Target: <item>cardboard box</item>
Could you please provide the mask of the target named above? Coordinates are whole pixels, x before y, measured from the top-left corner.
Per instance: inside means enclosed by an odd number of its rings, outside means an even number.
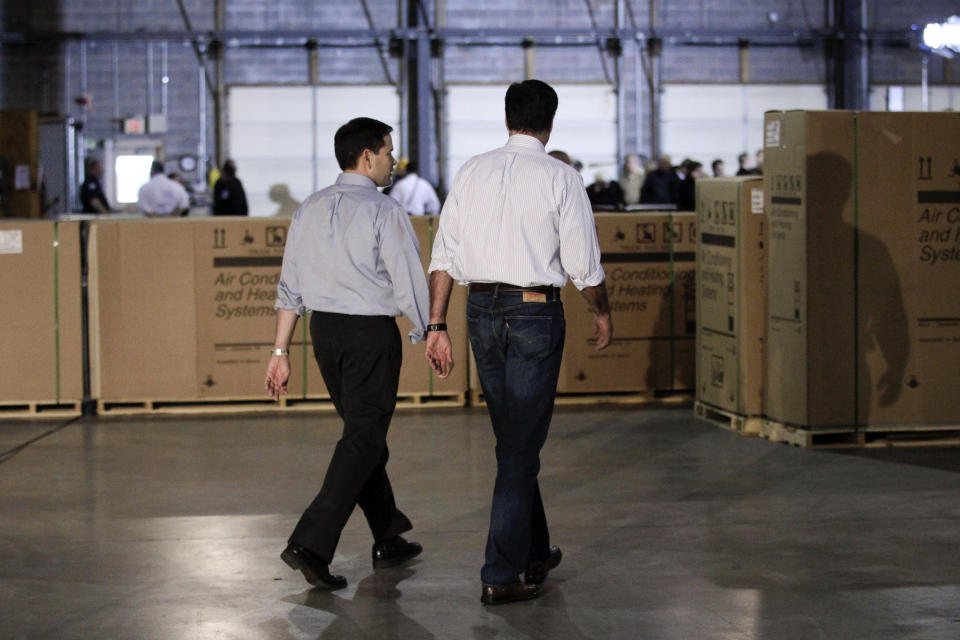
[[[256,219],[212,218],[193,220],[97,220],[91,224],[89,286],[92,395],[103,401],[161,400],[166,401],[265,399],[263,381],[275,330],[274,304],[288,219]],[[303,393],[303,342],[295,340],[291,348],[292,375],[288,386],[291,394]]]
[[[960,174],[955,152],[960,144],[960,113],[770,112],[765,117],[765,196],[770,218],[770,263],[767,415],[775,420],[809,427],[960,422],[960,383],[953,369],[960,351]]]
[[[614,336],[612,343],[603,351],[596,351],[592,316],[584,299],[572,283],[568,283],[563,293],[567,328],[565,349],[558,390],[562,392],[588,392],[688,390],[694,388],[695,304],[694,277],[696,226],[694,213],[663,212],[659,213],[596,214],[595,218],[612,313]]]
[[[276,317],[274,307],[289,219],[269,218],[210,218],[182,220],[97,220],[92,223],[90,249],[91,368],[93,396],[107,402],[140,401],[250,400],[267,398],[263,383],[275,332]],[[411,325],[405,318],[398,319],[405,344],[400,393],[424,395],[467,390],[465,296],[453,296],[448,320],[461,366],[443,382],[434,378],[423,356],[423,344],[411,345],[405,336]],[[325,397],[327,393],[309,342],[309,316],[300,320],[291,344],[292,373],[288,385],[289,398]],[[413,220],[422,246],[429,247],[434,219]]]
[[[768,239],[768,226],[764,208],[762,178],[754,176],[736,178],[702,179],[697,181],[697,230],[696,297],[697,301],[696,396],[698,400],[741,415],[758,416],[764,414],[763,393],[765,382],[764,344],[766,327],[766,258]]]
[[[858,422],[869,425],[960,423],[960,376],[956,375],[960,354],[960,128],[960,113],[876,113],[857,113],[856,198],[857,258],[857,342]]]
[[[0,404],[32,403],[57,404],[78,403],[83,400],[80,239],[79,223],[73,222],[11,220],[0,222],[0,269],[6,276],[0,280],[0,297],[7,302],[7,310],[0,321],[0,350],[4,359],[0,372]]]

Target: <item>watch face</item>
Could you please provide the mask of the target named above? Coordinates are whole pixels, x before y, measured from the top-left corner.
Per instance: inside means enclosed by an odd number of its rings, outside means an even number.
[[[197,164],[197,160],[195,156],[191,155],[181,155],[179,158],[179,168],[183,171],[192,171],[196,168]]]

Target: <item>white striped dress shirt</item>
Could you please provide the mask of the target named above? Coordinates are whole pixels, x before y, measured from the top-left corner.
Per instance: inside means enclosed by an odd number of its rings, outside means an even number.
[[[604,278],[593,214],[581,177],[575,169],[546,154],[544,146],[537,138],[514,133],[504,147],[473,157],[457,173],[441,213],[438,231],[434,241],[429,271],[445,271],[461,284],[476,282],[500,282],[521,286],[552,285],[561,288],[569,277],[578,289],[600,284]]]

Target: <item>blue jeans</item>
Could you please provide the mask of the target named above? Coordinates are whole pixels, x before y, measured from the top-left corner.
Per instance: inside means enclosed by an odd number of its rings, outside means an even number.
[[[484,584],[509,584],[515,582],[530,562],[546,560],[549,555],[549,535],[537,479],[540,466],[539,453],[546,439],[552,414],[565,337],[565,323],[558,289],[544,302],[523,302],[521,292],[471,292],[468,297],[467,314],[470,341],[496,439],[497,474],[492,503],[490,526],[481,578]]]

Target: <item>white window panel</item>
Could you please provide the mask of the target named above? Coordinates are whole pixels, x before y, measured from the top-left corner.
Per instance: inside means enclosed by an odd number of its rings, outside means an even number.
[[[662,152],[670,154],[674,163],[678,165],[684,157],[703,162],[705,174],[710,175],[710,163],[717,158],[724,160],[727,175],[734,175],[737,169],[737,157],[742,151],[750,154],[752,162],[763,143],[763,119],[765,111],[803,109],[814,110],[827,109],[827,95],[822,85],[775,85],[703,84],[691,85],[669,84],[664,87],[661,111]]]
[[[960,111],[960,87],[950,86],[930,86],[928,90],[928,111]],[[904,111],[923,111],[922,90],[921,85],[909,85],[904,87]],[[869,106],[872,111],[888,111],[887,85],[875,85],[871,87],[869,98]]]
[[[395,128],[391,135],[396,149],[400,149],[400,106],[396,89],[392,85],[292,87],[232,87],[229,92],[228,113],[229,155],[238,165],[238,176],[244,184],[251,216],[273,216],[282,210],[289,213],[289,207],[284,207],[278,198],[285,188],[294,201],[302,201],[315,190],[332,184],[340,172],[334,153],[334,135],[337,129],[352,118],[364,116],[380,120]],[[316,142],[316,158],[314,158],[314,135]]]
[[[558,94],[559,104],[547,150],[562,150],[584,164],[583,174],[587,184],[593,181],[594,174],[601,173],[610,178],[616,178],[616,97],[610,85],[553,85]],[[447,179],[450,184],[458,169],[471,157],[504,145],[509,137],[505,125],[504,98],[507,86],[499,85],[449,85],[447,97],[447,132],[448,136]]]

